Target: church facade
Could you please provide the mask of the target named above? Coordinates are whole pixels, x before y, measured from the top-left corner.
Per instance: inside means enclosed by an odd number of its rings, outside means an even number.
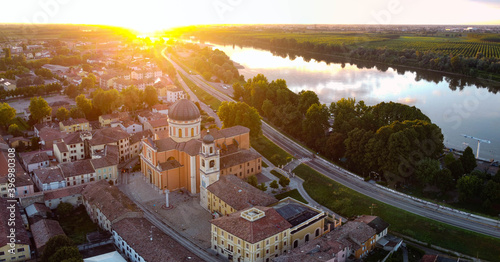
[[[150,183],[163,192],[184,189],[193,194],[200,193],[200,204],[207,209],[207,197],[206,187],[217,181],[221,175],[234,175],[242,179],[261,172],[261,155],[250,150],[249,129],[242,126],[236,126],[220,130],[214,129],[201,131],[201,116],[196,104],[186,99],[181,99],[172,105],[168,113],[169,137],[162,139],[147,138],[142,140],[143,148],[140,157],[142,173]]]

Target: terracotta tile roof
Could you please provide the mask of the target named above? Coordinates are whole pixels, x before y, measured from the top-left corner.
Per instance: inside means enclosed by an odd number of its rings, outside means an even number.
[[[15,183],[16,187],[30,186],[33,185],[33,182],[30,177],[27,173],[22,173],[20,172],[16,174],[16,179]]]
[[[33,235],[34,241],[38,252],[42,252],[45,246],[50,239],[51,238],[58,235],[65,235],[63,230],[58,221],[49,219],[42,219],[37,222],[31,225],[30,229]]]
[[[127,118],[129,116],[128,112],[120,112],[116,113],[103,115],[101,115],[101,118],[105,120],[112,119],[118,119]]]
[[[199,154],[201,146],[201,141],[196,139],[188,140],[190,141],[178,143],[171,138],[169,138],[171,137],[159,140],[155,140],[154,143],[158,149],[159,152],[174,150],[177,150],[188,153],[189,155],[194,156]]]
[[[143,139],[147,137],[153,137],[151,130],[146,130],[133,134],[130,138],[130,143],[131,145],[135,143],[139,142]]]
[[[80,160],[80,161],[61,163],[59,165],[60,168],[64,177],[66,178],[81,175],[93,173],[96,171],[92,165],[91,160]]]
[[[293,226],[277,213],[276,210],[270,207],[254,207],[265,212],[265,216],[252,222],[240,216],[245,210],[234,213],[209,221],[214,225],[235,236],[251,243],[256,243],[285,230]]]
[[[225,155],[220,158],[220,168],[223,169],[234,166],[251,161],[256,159],[261,158],[261,155],[257,153],[250,150],[241,150],[234,153]]]
[[[45,127],[40,130],[39,131],[39,135],[40,139],[46,142],[52,142],[52,141],[61,139],[66,136],[66,133],[61,132],[59,129],[49,128],[50,127]]]
[[[126,119],[121,122],[121,123],[123,126],[127,128],[128,127],[132,125],[137,125],[142,126],[141,124],[134,121],[130,119]]]
[[[210,133],[216,140],[222,138],[227,138],[247,133],[251,132],[250,131],[250,129],[246,127],[242,126],[235,126],[227,128],[220,130],[219,130],[215,128],[210,129]],[[208,131],[204,130],[201,133],[201,137],[205,136],[207,132]]]
[[[30,245],[30,240],[27,232],[24,226],[19,209],[19,205],[15,202],[9,203],[6,198],[0,198],[0,235],[3,237],[0,237],[0,247],[5,247],[10,239],[5,236],[8,236],[12,227],[8,225],[10,213],[7,208],[13,203],[15,204],[15,225],[16,235],[15,239],[17,244],[21,244]]]
[[[67,144],[63,142],[59,142],[55,144],[60,152],[62,153],[66,152],[70,152],[69,151],[67,147]]]
[[[114,145],[106,145],[103,154],[98,156],[93,156],[96,157],[90,160],[90,161],[95,170],[96,169],[115,165],[118,165],[119,161],[118,150],[118,146]]]
[[[159,163],[160,169],[163,171],[165,171],[178,168],[183,166],[176,160],[174,158],[173,160],[169,160],[165,162]]]
[[[377,216],[375,216],[361,215],[353,221],[362,222],[366,224],[376,230],[377,235],[378,234],[382,232],[387,228],[389,227],[389,223],[385,222],[384,220]]]
[[[338,240],[342,239],[346,239],[352,242],[358,246],[352,247],[356,250],[364,243],[376,234],[375,229],[362,222],[350,221],[342,226],[338,227],[332,231],[330,233],[334,239]]]
[[[161,119],[156,119],[148,121],[149,124],[154,128],[168,126],[168,118],[159,118]]]
[[[18,136],[20,137],[14,137],[9,139],[9,143],[11,144],[17,141],[20,141],[31,142],[31,140],[24,137]]]
[[[55,182],[64,181],[64,177],[59,167],[50,167],[46,168],[42,168],[36,169],[33,172],[33,176],[38,178],[41,182],[42,184]]]
[[[85,184],[66,187],[58,189],[46,191],[43,191],[44,199],[44,201],[46,201],[65,197],[82,194],[83,189],[89,185],[93,184],[89,183]]]
[[[77,118],[79,119],[74,119],[62,121],[61,123],[65,126],[69,126],[78,124],[89,123],[89,122],[87,119],[83,118]]]
[[[165,234],[160,230],[152,225],[149,221],[143,218],[126,218],[112,225],[113,230],[133,249],[146,261],[151,262],[176,261],[204,261],[195,255],[178,243],[176,240]],[[152,230],[152,240],[150,239],[151,235],[149,232]]]
[[[35,152],[31,152],[21,153],[19,155],[23,162],[24,163],[27,165],[29,164],[40,163],[45,161],[49,161],[49,157],[46,151],[35,151]]]
[[[282,255],[276,258],[273,258],[272,262],[293,262],[297,261],[306,262],[322,262],[333,261],[337,254],[345,248],[349,247],[350,243],[344,240],[342,241],[333,240],[323,236],[323,237],[315,239],[306,244],[293,249],[288,253]]]
[[[232,175],[227,175],[225,176],[221,176],[218,181],[208,186],[207,190],[238,211],[255,206],[268,206],[277,202],[277,199],[254,187],[237,177]]]
[[[81,132],[74,132],[76,133],[71,133],[67,135],[63,138],[63,141],[68,145],[74,144],[83,143],[83,142],[80,135],[81,135]]]
[[[130,135],[119,127],[111,127],[113,128],[108,128],[96,130],[93,134],[92,139],[88,141],[90,145],[100,145],[119,142],[119,140],[129,138]]]
[[[88,201],[91,206],[97,206],[100,210],[106,217],[108,220],[112,221],[121,216],[129,212],[141,212],[134,202],[133,202],[123,193],[116,187],[110,185],[106,180],[102,180],[86,187],[82,192],[82,194],[85,200]]]
[[[158,111],[164,110],[168,110],[170,106],[171,105],[165,104],[157,104],[153,106],[152,109],[156,109]]]

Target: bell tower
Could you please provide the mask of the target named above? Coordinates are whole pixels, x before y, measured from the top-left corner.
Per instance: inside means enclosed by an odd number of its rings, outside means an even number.
[[[220,155],[219,151],[216,147],[214,141],[214,137],[208,133],[203,137],[200,155],[200,179],[201,183],[200,188],[200,203],[202,207],[208,210],[208,204],[207,187],[218,180],[220,175]]]

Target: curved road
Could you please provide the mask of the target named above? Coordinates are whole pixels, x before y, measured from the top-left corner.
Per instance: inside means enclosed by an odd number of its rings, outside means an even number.
[[[435,206],[428,205],[400,196],[389,191],[381,189],[373,185],[349,175],[347,171],[319,157],[307,162],[310,167],[332,179],[360,193],[382,202],[424,217],[432,219],[458,227],[497,238],[500,238],[500,233],[499,222],[488,219],[477,218],[438,208]],[[268,138],[286,151],[298,158],[306,157],[310,157],[312,153],[308,150],[285,136],[262,120],[262,132]],[[177,70],[192,81],[221,101],[234,101],[232,98],[215,90],[204,82],[197,78],[193,77],[163,53],[163,56],[172,63]]]

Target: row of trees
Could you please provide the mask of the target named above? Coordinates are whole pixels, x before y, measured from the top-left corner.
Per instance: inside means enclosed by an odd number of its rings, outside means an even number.
[[[213,50],[208,47],[201,48],[200,46],[196,44],[187,43],[180,46],[193,51],[191,57],[194,61],[194,68],[202,74],[205,79],[210,81],[211,77],[214,76],[226,83],[231,83],[235,81],[242,80],[237,68],[233,64],[229,57],[223,52],[217,49]]]
[[[417,108],[397,103],[383,103],[370,107],[365,105],[363,101],[357,102],[353,99],[342,99],[328,106],[320,103],[317,95],[312,91],[305,91],[295,94],[288,89],[285,81],[280,79],[270,82],[262,75],[257,75],[242,86],[238,84],[233,85],[235,99],[243,101],[254,107],[272,123],[313,149],[336,161],[343,160],[350,169],[362,175],[367,176],[372,172],[384,174],[385,178],[393,185],[398,182],[405,183],[411,183],[417,163],[425,157],[435,159],[443,151],[443,136],[439,127],[434,124]],[[334,120],[332,125],[328,122],[332,115]]]

